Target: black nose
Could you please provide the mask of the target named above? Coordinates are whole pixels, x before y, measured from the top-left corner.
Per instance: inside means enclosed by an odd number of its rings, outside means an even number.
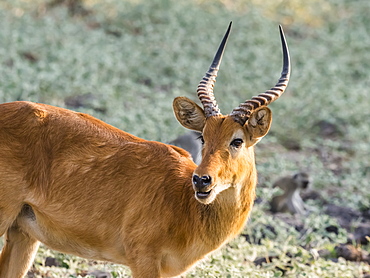
[[[212,179],[211,177],[207,175],[200,177],[197,175],[193,175],[193,184],[196,188],[201,189],[202,189],[210,185],[212,181]]]

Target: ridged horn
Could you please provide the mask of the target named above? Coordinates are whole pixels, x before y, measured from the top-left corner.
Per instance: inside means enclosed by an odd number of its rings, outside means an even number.
[[[230,115],[238,122],[243,125],[249,118],[253,111],[259,107],[268,105],[272,102],[279,98],[284,92],[288,84],[291,70],[289,52],[283,30],[281,25],[279,25],[280,34],[282,46],[283,56],[283,68],[280,79],[279,79],[277,84],[269,90],[262,93],[257,96],[252,97],[252,99],[248,100],[243,103],[241,103],[239,107],[235,108]]]
[[[213,61],[209,69],[203,78],[200,82],[197,89],[197,93],[201,103],[202,103],[206,117],[215,116],[221,114],[216,101],[213,93],[213,89],[216,79],[217,73],[219,69],[226,44],[231,28],[232,22],[230,22],[229,26],[214,57]]]

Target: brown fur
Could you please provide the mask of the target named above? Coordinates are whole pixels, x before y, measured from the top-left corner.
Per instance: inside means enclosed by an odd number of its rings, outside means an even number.
[[[256,140],[247,125],[243,127],[228,116],[204,118],[203,110],[195,117],[204,121],[201,125],[205,141],[202,163],[197,168],[187,152],[177,147],[141,139],[120,130],[90,116],[57,107],[27,102],[14,102],[0,105],[0,236],[5,234],[6,241],[0,256],[0,278],[22,278],[31,264],[39,242],[59,251],[97,260],[104,260],[129,265],[135,278],[172,277],[182,273],[208,253],[218,248],[242,229],[253,204],[256,180],[256,173],[253,149]],[[201,175],[209,174],[215,177],[215,188],[220,185],[229,184],[228,188],[220,192],[212,202],[205,204],[195,199],[191,176],[195,172]],[[236,134],[246,142],[239,151],[230,150],[230,142]]]

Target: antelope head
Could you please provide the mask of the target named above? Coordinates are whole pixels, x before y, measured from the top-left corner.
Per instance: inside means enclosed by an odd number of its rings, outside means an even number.
[[[176,97],[173,103],[173,107],[176,118],[184,127],[201,132],[201,138],[203,145],[202,153],[203,159],[200,165],[194,171],[192,181],[196,199],[201,203],[206,204],[212,203],[220,193],[232,188],[239,193],[245,186],[255,186],[256,180],[256,175],[253,146],[261,140],[268,132],[272,121],[272,114],[267,105],[274,101],[282,95],[288,84],[290,73],[290,58],[282,27],[279,25],[283,54],[283,69],[280,77],[276,85],[270,89],[246,101],[236,108],[228,115],[221,115],[213,93],[213,88],[231,27],[231,22],[210,67],[198,86],[197,93],[203,108],[199,106],[193,101],[185,97]]]

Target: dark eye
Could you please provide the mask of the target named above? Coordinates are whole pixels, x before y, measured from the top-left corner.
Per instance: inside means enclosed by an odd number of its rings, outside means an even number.
[[[237,148],[241,147],[243,143],[243,140],[239,138],[235,139],[230,143],[230,146]]]
[[[202,144],[204,144],[204,139],[202,135],[200,135],[197,139],[201,141]]]

